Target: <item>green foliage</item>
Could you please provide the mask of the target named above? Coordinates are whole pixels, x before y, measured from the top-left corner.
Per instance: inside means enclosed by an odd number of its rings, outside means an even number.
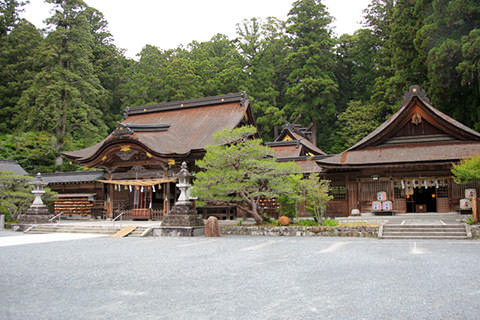
[[[480,155],[477,155],[470,158],[462,160],[457,164],[452,164],[452,169],[451,169],[455,183],[460,184],[466,184],[471,182],[475,180],[480,180]]]
[[[277,200],[280,206],[278,210],[282,215],[286,216],[292,220],[298,216],[297,207],[297,201],[299,200],[293,199],[285,195],[279,195],[278,199]]]
[[[473,225],[477,224],[473,218],[467,218],[465,222],[466,224]]]
[[[39,69],[39,64],[35,57],[43,41],[42,35],[32,24],[27,21],[20,21],[9,34],[0,38],[0,132],[9,132],[13,131],[15,125],[14,118],[21,110],[16,106],[22,94],[30,85]]]
[[[283,107],[285,103],[285,92],[287,84],[286,79],[288,75],[288,69],[286,63],[286,57],[290,51],[288,44],[289,40],[286,34],[286,23],[275,18],[269,17],[265,21],[255,18],[245,20],[240,24],[237,25],[237,30],[238,38],[236,39],[237,47],[243,59],[244,71],[246,74],[246,83],[247,91],[252,100],[253,109],[259,130],[260,135],[267,141],[273,141],[278,133],[276,128],[284,124],[286,116]]]
[[[21,110],[16,119],[20,128],[27,128],[55,133],[56,150],[59,154],[64,150],[66,137],[69,136],[85,145],[90,145],[98,141],[106,135],[106,127],[102,119],[102,113],[100,107],[105,90],[101,85],[93,67],[92,58],[94,39],[91,33],[91,26],[88,21],[85,12],[85,5],[82,0],[68,1],[47,0],[56,7],[54,15],[47,20],[50,28],[54,28],[48,35],[39,53],[39,58],[43,63],[41,71],[37,73],[30,87],[22,93],[18,106]],[[62,162],[61,158],[57,156],[56,165],[60,166]]]
[[[202,170],[196,176],[195,186],[191,192],[202,200],[235,203],[245,202],[248,206],[247,212],[253,216],[258,224],[263,220],[262,209],[258,206],[261,198],[273,199],[281,195],[287,195],[294,198],[299,191],[291,187],[297,185],[301,179],[300,168],[293,163],[285,162],[277,162],[271,149],[263,145],[261,139],[252,139],[257,130],[249,125],[231,130],[227,129],[214,134],[215,145],[207,146],[204,158],[196,161],[196,165]]]
[[[345,148],[350,147],[359,141],[382,123],[377,120],[379,116],[379,112],[375,105],[369,104],[362,104],[362,102],[353,100],[348,103],[347,109],[339,115],[339,134],[342,139]]]
[[[40,131],[54,138],[56,163],[51,161],[51,152],[43,159],[24,153],[23,157],[10,149],[4,157],[17,160],[29,169],[47,171],[73,169],[69,164],[61,163],[59,156],[62,151],[82,148],[94,144],[115,128],[125,107],[246,91],[251,100],[260,135],[269,142],[277,136],[279,127],[287,121],[294,120],[312,129],[314,138],[322,149],[329,153],[341,152],[386,119],[398,109],[404,91],[412,84],[419,84],[426,90],[435,107],[478,131],[480,126],[480,3],[476,0],[372,0],[365,12],[365,27],[352,34],[334,38],[330,27],[332,19],[321,0],[298,0],[293,3],[286,22],[275,18],[242,20],[237,26],[237,35],[234,40],[218,33],[206,42],[193,41],[188,45],[166,50],[146,44],[136,61],[127,58],[114,44],[103,14],[80,0],[46,0],[55,7],[46,30],[40,31],[27,21],[19,18],[24,0],[0,0],[0,133],[21,135]],[[45,154],[48,143],[41,137],[39,154]],[[11,144],[12,137],[6,136],[0,145]]]
[[[6,221],[15,221],[20,214],[27,210],[32,203],[34,198],[33,194],[30,193],[31,187],[28,183],[31,179],[29,176],[17,175],[9,171],[0,171],[0,212],[6,215]]]
[[[23,215],[33,202],[34,196],[31,192],[33,186],[29,182],[33,181],[31,176],[17,175],[10,171],[0,171],[0,214],[4,214],[6,217],[6,221],[11,222],[15,222],[22,213]],[[53,210],[53,204],[57,197],[57,193],[52,191],[48,188],[44,188],[45,193],[42,196],[42,200],[49,210]]]
[[[333,219],[328,218],[322,221],[322,226],[335,226],[339,225],[339,222],[338,221]]]
[[[0,159],[11,160],[17,160],[20,165],[27,171],[32,173],[43,172],[50,172],[54,166],[57,154],[55,148],[55,137],[46,132],[41,132],[29,131],[27,132],[21,132],[13,134],[8,134],[0,135]]]
[[[319,224],[319,222],[315,220],[306,219],[302,219],[297,221],[296,220],[295,225],[310,227],[308,226],[318,226]]]
[[[309,211],[313,213],[313,216],[316,221],[320,222],[324,221],[326,209],[328,201],[333,198],[329,193],[329,181],[325,180],[320,180],[318,174],[311,174],[308,178],[303,180],[301,183],[301,189],[305,195],[306,206]]]
[[[294,2],[287,23],[287,31],[291,36],[291,42],[292,50],[286,58],[290,71],[287,79],[289,83],[286,93],[289,100],[286,107],[291,120],[301,115],[305,124],[312,123],[312,135],[315,143],[318,137],[320,147],[328,151],[327,137],[331,134],[329,130],[334,124],[336,111],[335,98],[339,87],[335,80],[334,69],[335,56],[333,52],[334,40],[331,35],[330,25],[332,18],[320,0],[299,0]]]

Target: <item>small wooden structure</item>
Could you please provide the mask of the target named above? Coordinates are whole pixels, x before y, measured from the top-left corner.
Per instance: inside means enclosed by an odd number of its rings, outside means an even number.
[[[286,123],[283,127],[282,130],[274,142],[266,143],[273,151],[277,161],[283,162],[292,161],[300,167],[304,175],[306,176],[312,173],[320,173],[322,170],[316,161],[328,157],[323,151],[312,143],[311,138],[311,132],[297,124]],[[278,218],[280,214],[279,210],[281,205],[274,199],[262,199],[259,204],[268,215],[272,217]],[[304,203],[300,203],[297,205],[299,216],[309,216]]]

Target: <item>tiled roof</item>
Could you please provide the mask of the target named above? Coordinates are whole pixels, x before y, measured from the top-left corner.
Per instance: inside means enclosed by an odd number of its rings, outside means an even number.
[[[0,171],[12,171],[16,174],[19,175],[28,175],[28,173],[19,165],[17,161],[4,160],[0,160]]]
[[[359,150],[346,151],[337,155],[317,161],[320,165],[344,165],[349,166],[374,165],[400,163],[412,163],[438,161],[455,161],[473,156],[474,155],[480,154],[480,143],[460,143],[445,143],[397,146],[382,147]]]
[[[42,173],[41,177],[43,181],[49,184],[60,184],[73,183],[92,182],[102,178],[104,175],[104,171],[81,171],[79,172],[69,172],[47,173]]]
[[[164,124],[164,130],[154,131],[135,131],[120,136],[112,134],[96,145],[77,151],[62,153],[68,158],[81,163],[87,163],[98,156],[97,152],[111,144],[122,139],[123,143],[133,142],[138,143],[151,153],[160,156],[187,155],[194,150],[202,150],[206,146],[213,143],[213,133],[226,128],[232,129],[239,125],[244,117],[251,118],[250,121],[254,123],[247,95],[245,93],[190,100],[181,102],[173,102],[142,107],[136,107],[128,110],[128,116],[122,123],[134,128],[139,125],[156,124]]]

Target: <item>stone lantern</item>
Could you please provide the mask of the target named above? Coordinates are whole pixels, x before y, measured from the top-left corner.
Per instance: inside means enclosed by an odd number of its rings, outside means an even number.
[[[190,236],[203,235],[204,233],[205,225],[202,217],[197,214],[197,212],[190,199],[189,190],[191,186],[191,182],[192,174],[188,171],[186,162],[182,162],[181,169],[177,174],[178,182],[176,186],[180,189],[180,196],[173,207],[163,219],[161,227],[157,229],[154,229],[154,235],[165,236]]]
[[[29,183],[34,185],[33,189],[30,193],[34,194],[35,198],[30,208],[46,208],[41,198],[41,197],[45,192],[43,189],[45,185],[49,184],[43,181],[40,173],[37,173],[37,174],[33,180],[33,181]]]
[[[192,174],[187,170],[187,166],[186,162],[182,162],[181,169],[177,175],[178,180],[178,184],[176,185],[180,190],[180,195],[175,205],[179,205],[192,206],[192,202],[190,200],[190,192]]]
[[[31,192],[35,197],[33,202],[29,209],[26,212],[26,213],[19,217],[19,225],[22,225],[36,223],[47,223],[52,216],[49,214],[48,209],[43,202],[41,198],[42,195],[45,194],[44,188],[48,183],[43,180],[40,173],[39,172],[29,184],[34,186]]]

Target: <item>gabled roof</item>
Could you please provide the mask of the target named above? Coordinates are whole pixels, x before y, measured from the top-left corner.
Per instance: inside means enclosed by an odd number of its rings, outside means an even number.
[[[274,142],[266,143],[266,145],[273,149],[276,157],[279,158],[283,158],[296,157],[308,155],[312,156],[321,155],[326,155],[323,151],[312,143],[298,128],[290,124],[286,124],[283,128],[281,132]]]
[[[43,181],[49,184],[63,184],[78,183],[93,182],[100,179],[104,176],[104,171],[81,171],[79,172],[67,172],[47,173],[43,173],[41,177]]]
[[[371,133],[356,144],[340,154],[317,161],[322,166],[353,166],[380,165],[402,163],[436,162],[440,161],[449,162],[466,158],[480,153],[480,133],[479,133],[446,115],[433,107],[422,89],[417,86],[411,86],[405,97],[401,107],[396,113]],[[434,135],[423,132],[419,135],[405,135],[404,128],[414,128],[423,122],[426,131],[430,130]]]
[[[195,151],[202,151],[206,145],[213,144],[213,133],[226,128],[233,129],[243,122],[255,125],[252,109],[246,93],[234,94],[143,106],[126,109],[123,121],[115,131],[98,144],[81,150],[63,153],[64,156],[81,164],[98,163],[108,149],[116,146],[129,144],[145,151],[149,157],[164,157],[186,156]]]
[[[28,173],[19,165],[17,161],[4,160],[0,160],[0,171],[10,171],[17,175],[28,175]]]
[[[417,85],[415,85],[410,87],[404,98],[401,108],[385,122],[368,135],[347,150],[356,150],[363,149],[370,146],[374,146],[379,144],[381,140],[394,130],[399,128],[402,123],[410,120],[409,111],[415,107],[422,108],[426,115],[430,116],[435,123],[441,126],[441,129],[446,131],[450,134],[462,140],[473,140],[480,141],[480,133],[479,133],[450,117],[440,111],[432,106],[424,91]]]

